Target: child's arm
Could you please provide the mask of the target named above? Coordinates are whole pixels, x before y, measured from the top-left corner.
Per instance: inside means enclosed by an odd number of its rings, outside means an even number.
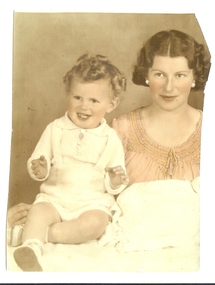
[[[37,179],[42,179],[46,177],[48,172],[48,170],[47,161],[43,155],[41,155],[40,158],[32,160],[31,163],[31,168],[33,173]]]
[[[46,180],[49,175],[49,173],[51,166],[51,161],[53,157],[52,141],[53,123],[50,123],[46,128],[42,134],[31,156],[28,160],[27,163],[27,167],[29,174],[31,178],[37,181],[42,181]],[[36,173],[39,171],[41,173]]]
[[[127,185],[129,181],[128,177],[125,172],[123,168],[120,166],[116,166],[116,167],[109,168],[111,167],[106,167],[106,172],[108,172],[110,179],[110,185],[112,189],[118,189],[122,184]]]

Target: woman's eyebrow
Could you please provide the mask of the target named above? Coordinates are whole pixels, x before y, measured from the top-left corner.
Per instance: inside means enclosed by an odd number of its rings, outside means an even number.
[[[151,71],[155,71],[165,73],[165,72],[160,69],[154,68],[152,69],[151,67]]]
[[[182,70],[180,71],[175,72],[177,73],[190,73],[192,71],[190,70]]]
[[[176,73],[189,73],[192,71],[190,70],[180,70],[178,71],[174,72]],[[151,71],[155,71],[159,72],[166,73],[166,72],[160,69],[154,68],[152,69],[151,70]]]

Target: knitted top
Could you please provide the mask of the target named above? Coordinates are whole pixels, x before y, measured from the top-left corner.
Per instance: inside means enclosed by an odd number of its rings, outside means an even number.
[[[127,173],[129,177],[129,185],[140,182],[169,179],[192,180],[199,176],[200,166],[200,146],[201,134],[202,112],[200,110],[200,117],[195,130],[185,142],[177,146],[172,148],[160,145],[154,141],[148,136],[144,127],[144,124],[142,116],[142,107],[130,113],[123,115],[113,120],[113,127],[117,132],[123,144],[125,152],[125,158]]]

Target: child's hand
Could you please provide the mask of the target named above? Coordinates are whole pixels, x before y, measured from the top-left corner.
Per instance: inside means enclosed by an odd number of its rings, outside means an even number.
[[[33,173],[37,179],[40,179],[45,178],[46,174],[47,176],[47,162],[44,156],[42,154],[39,159],[32,160],[32,164],[31,168],[33,172]]]
[[[122,184],[127,185],[129,181],[128,177],[125,173],[124,169],[120,166],[117,166],[112,168],[106,167],[105,171],[108,172],[110,179],[111,188],[116,189],[120,187],[121,185]]]

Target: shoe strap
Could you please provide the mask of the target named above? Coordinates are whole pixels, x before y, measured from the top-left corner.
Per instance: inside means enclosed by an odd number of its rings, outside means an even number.
[[[39,247],[41,251],[41,254],[45,253],[44,252],[44,246],[42,242],[38,239],[29,239],[25,241],[22,245],[23,246],[33,246],[35,245]]]

